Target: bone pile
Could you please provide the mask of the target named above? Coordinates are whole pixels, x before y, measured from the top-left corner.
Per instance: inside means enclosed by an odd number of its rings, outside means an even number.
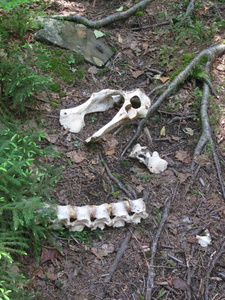
[[[62,224],[71,231],[82,231],[85,226],[94,230],[98,228],[103,229],[107,226],[118,227],[123,227],[127,223],[133,223],[135,224],[140,223],[141,219],[145,219],[149,216],[146,212],[146,207],[142,197],[135,200],[127,200],[115,203],[110,204],[106,203],[98,206],[94,205],[88,205],[80,207],[76,206],[66,205],[68,206],[56,206],[57,216],[60,224]]]

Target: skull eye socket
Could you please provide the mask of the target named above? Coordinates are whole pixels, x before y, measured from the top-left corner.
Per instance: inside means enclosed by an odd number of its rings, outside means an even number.
[[[133,108],[137,109],[138,108],[141,106],[141,102],[139,97],[137,96],[133,96],[135,97],[132,97],[130,101]]]

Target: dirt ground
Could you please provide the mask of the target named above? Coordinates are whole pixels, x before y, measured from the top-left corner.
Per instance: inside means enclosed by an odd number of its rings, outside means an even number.
[[[59,109],[77,106],[87,100],[91,94],[105,88],[128,90],[139,88],[148,94],[165,80],[182,65],[181,57],[188,53],[197,53],[223,39],[223,30],[210,37],[210,30],[205,32],[205,38],[195,39],[186,32],[178,38],[169,25],[160,25],[160,23],[171,19],[173,15],[185,12],[186,6],[179,1],[169,1],[157,0],[148,6],[143,16],[133,16],[125,21],[113,23],[99,30],[109,33],[104,40],[117,51],[108,64],[109,72],[99,75],[93,71],[93,66],[86,64],[88,70],[83,78],[70,85],[64,83],[65,98],[61,98],[55,93],[53,97],[60,99],[60,108],[42,112],[49,142],[57,147],[61,154],[55,163],[56,167],[64,166],[62,177],[58,183],[53,196],[59,205],[69,204],[78,206],[112,203],[127,199],[127,195],[110,178],[102,161],[104,160],[113,175],[119,179],[129,190],[134,189],[138,198],[146,195],[146,210],[149,216],[133,227],[129,224],[121,228],[108,227],[103,230],[90,231],[87,227],[83,233],[53,232],[62,255],[46,241],[46,248],[42,248],[42,257],[48,255],[51,259],[37,261],[31,254],[25,257],[22,265],[23,271],[30,280],[28,287],[29,294],[35,295],[35,299],[88,300],[94,299],[129,300],[145,299],[149,265],[153,241],[158,229],[168,198],[172,201],[169,214],[159,238],[154,264],[155,278],[152,299],[204,299],[206,282],[208,277],[208,299],[220,300],[225,299],[225,256],[221,255],[212,268],[212,263],[224,242],[224,226],[225,206],[210,149],[207,145],[200,158],[191,170],[192,156],[201,132],[201,124],[199,120],[200,98],[194,90],[197,85],[201,91],[202,82],[186,81],[178,92],[161,105],[159,111],[150,118],[138,141],[143,146],[147,146],[150,151],[157,151],[168,163],[168,168],[161,174],[151,174],[145,166],[128,157],[130,150],[122,157],[121,153],[136,131],[137,121],[116,134],[109,133],[101,140],[88,146],[83,141],[108,122],[115,115],[119,108],[114,108],[104,113],[96,113],[85,116],[85,128],[78,134],[68,132],[59,124]],[[212,118],[212,130],[222,169],[222,177],[225,173],[225,122],[223,111],[225,106],[224,89],[224,69],[217,67],[225,64],[225,57],[220,57],[215,61],[212,71],[213,84],[218,92],[219,98],[211,97],[209,114]],[[129,1],[110,1],[96,0],[95,6],[92,1],[74,1],[54,1],[49,7],[49,13],[75,12],[93,20],[102,18],[114,12],[117,7],[129,5]],[[195,13],[206,26],[212,23],[216,13],[208,1],[204,1],[196,8]],[[109,283],[104,281],[112,265],[123,242],[131,232],[131,239]],[[205,229],[210,233],[211,243],[206,247],[201,247],[195,235],[205,235]],[[148,67],[162,71],[161,79],[151,80]],[[150,96],[152,103],[157,100],[157,93]],[[219,1],[221,14],[225,14],[225,8]],[[141,29],[141,27],[154,24],[158,26]]]

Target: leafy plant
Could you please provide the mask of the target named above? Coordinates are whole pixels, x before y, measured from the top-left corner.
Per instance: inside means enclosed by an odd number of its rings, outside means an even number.
[[[33,250],[33,252],[37,252],[43,240],[48,232],[47,227],[49,218],[54,219],[53,212],[45,207],[45,200],[51,201],[49,193],[57,178],[57,176],[53,170],[52,166],[48,166],[41,161],[44,157],[53,152],[46,149],[41,149],[38,144],[44,137],[43,132],[30,132],[22,133],[11,128],[7,130],[1,123],[0,126],[0,202],[0,279],[1,277],[0,290],[0,294],[4,300],[13,295],[12,299],[16,299],[16,295],[23,295],[20,285],[24,276],[16,273],[11,270],[14,262],[15,255],[25,255],[28,248]]]

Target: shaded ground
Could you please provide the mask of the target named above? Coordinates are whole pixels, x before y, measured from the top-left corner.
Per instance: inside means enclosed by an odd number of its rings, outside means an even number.
[[[98,299],[100,289],[105,285],[107,292],[104,299],[145,299],[147,270],[152,242],[160,221],[166,198],[173,198],[169,216],[159,241],[155,263],[156,278],[153,299],[203,299],[204,291],[204,282],[211,260],[220,248],[224,232],[225,207],[209,148],[206,147],[202,161],[197,163],[193,173],[190,167],[192,157],[201,129],[198,115],[201,98],[195,88],[198,82],[185,82],[178,94],[169,98],[149,121],[147,127],[151,136],[144,130],[138,141],[141,145],[146,146],[152,151],[158,151],[169,163],[168,169],[160,175],[150,174],[144,166],[126,156],[121,157],[122,151],[136,130],[136,125],[132,124],[116,135],[109,134],[101,141],[87,147],[83,141],[109,121],[116,114],[116,108],[107,112],[89,115],[85,118],[86,126],[80,134],[67,133],[59,124],[59,111],[53,109],[43,114],[49,141],[62,153],[55,164],[59,166],[64,166],[63,175],[56,188],[54,196],[59,204],[83,205],[90,204],[96,205],[122,200],[127,197],[108,176],[101,160],[105,159],[111,171],[127,188],[132,187],[136,192],[138,197],[142,197],[144,191],[148,191],[147,210],[149,217],[136,226],[129,244],[110,283],[103,282],[121,244],[130,228],[107,228],[103,231],[92,232],[87,230],[82,234],[66,235],[63,239],[62,233],[54,232],[62,254],[55,262],[47,261],[42,264],[30,255],[23,260],[23,272],[31,279],[28,288],[31,294],[38,293],[34,299],[77,299],[85,300]],[[105,40],[116,48],[116,53],[108,65],[109,71],[101,75],[94,74],[87,63],[87,71],[84,78],[64,87],[65,97],[60,99],[56,93],[52,96],[61,100],[59,109],[73,107],[88,99],[91,93],[106,88],[129,90],[141,87],[147,94],[164,79],[151,81],[146,67],[155,68],[163,72],[162,77],[168,77],[182,65],[181,57],[187,53],[197,53],[223,38],[222,34],[199,29],[197,38],[185,31],[181,32],[179,38],[169,25],[141,30],[133,30],[133,28],[160,23],[171,18],[172,14],[177,15],[187,9],[177,1],[163,1],[157,0],[148,7],[143,17],[132,17],[125,21],[112,24],[100,30],[110,33]],[[216,67],[225,65],[223,56],[215,62],[212,72],[214,83],[220,97],[211,99],[210,112],[212,119],[215,141],[224,172],[225,149],[224,144],[225,121],[222,113],[225,105],[224,92],[224,71]],[[49,8],[50,12],[74,11],[81,12],[90,19],[101,18],[113,12],[122,5],[124,1],[110,2],[97,0],[95,6],[85,1],[74,2],[54,1]],[[209,286],[209,299],[225,299],[225,257],[222,255],[210,275]],[[195,12],[205,25],[213,22],[216,13],[206,0]],[[201,247],[194,238],[196,234],[202,234],[205,229],[209,230],[212,240],[211,244],[205,248]],[[188,298],[187,287],[189,279],[193,298]],[[164,125],[166,130],[165,136],[159,134]],[[105,245],[110,248],[112,253],[105,253]],[[220,12],[225,15],[225,11],[221,5]],[[193,136],[188,129],[192,129]]]

